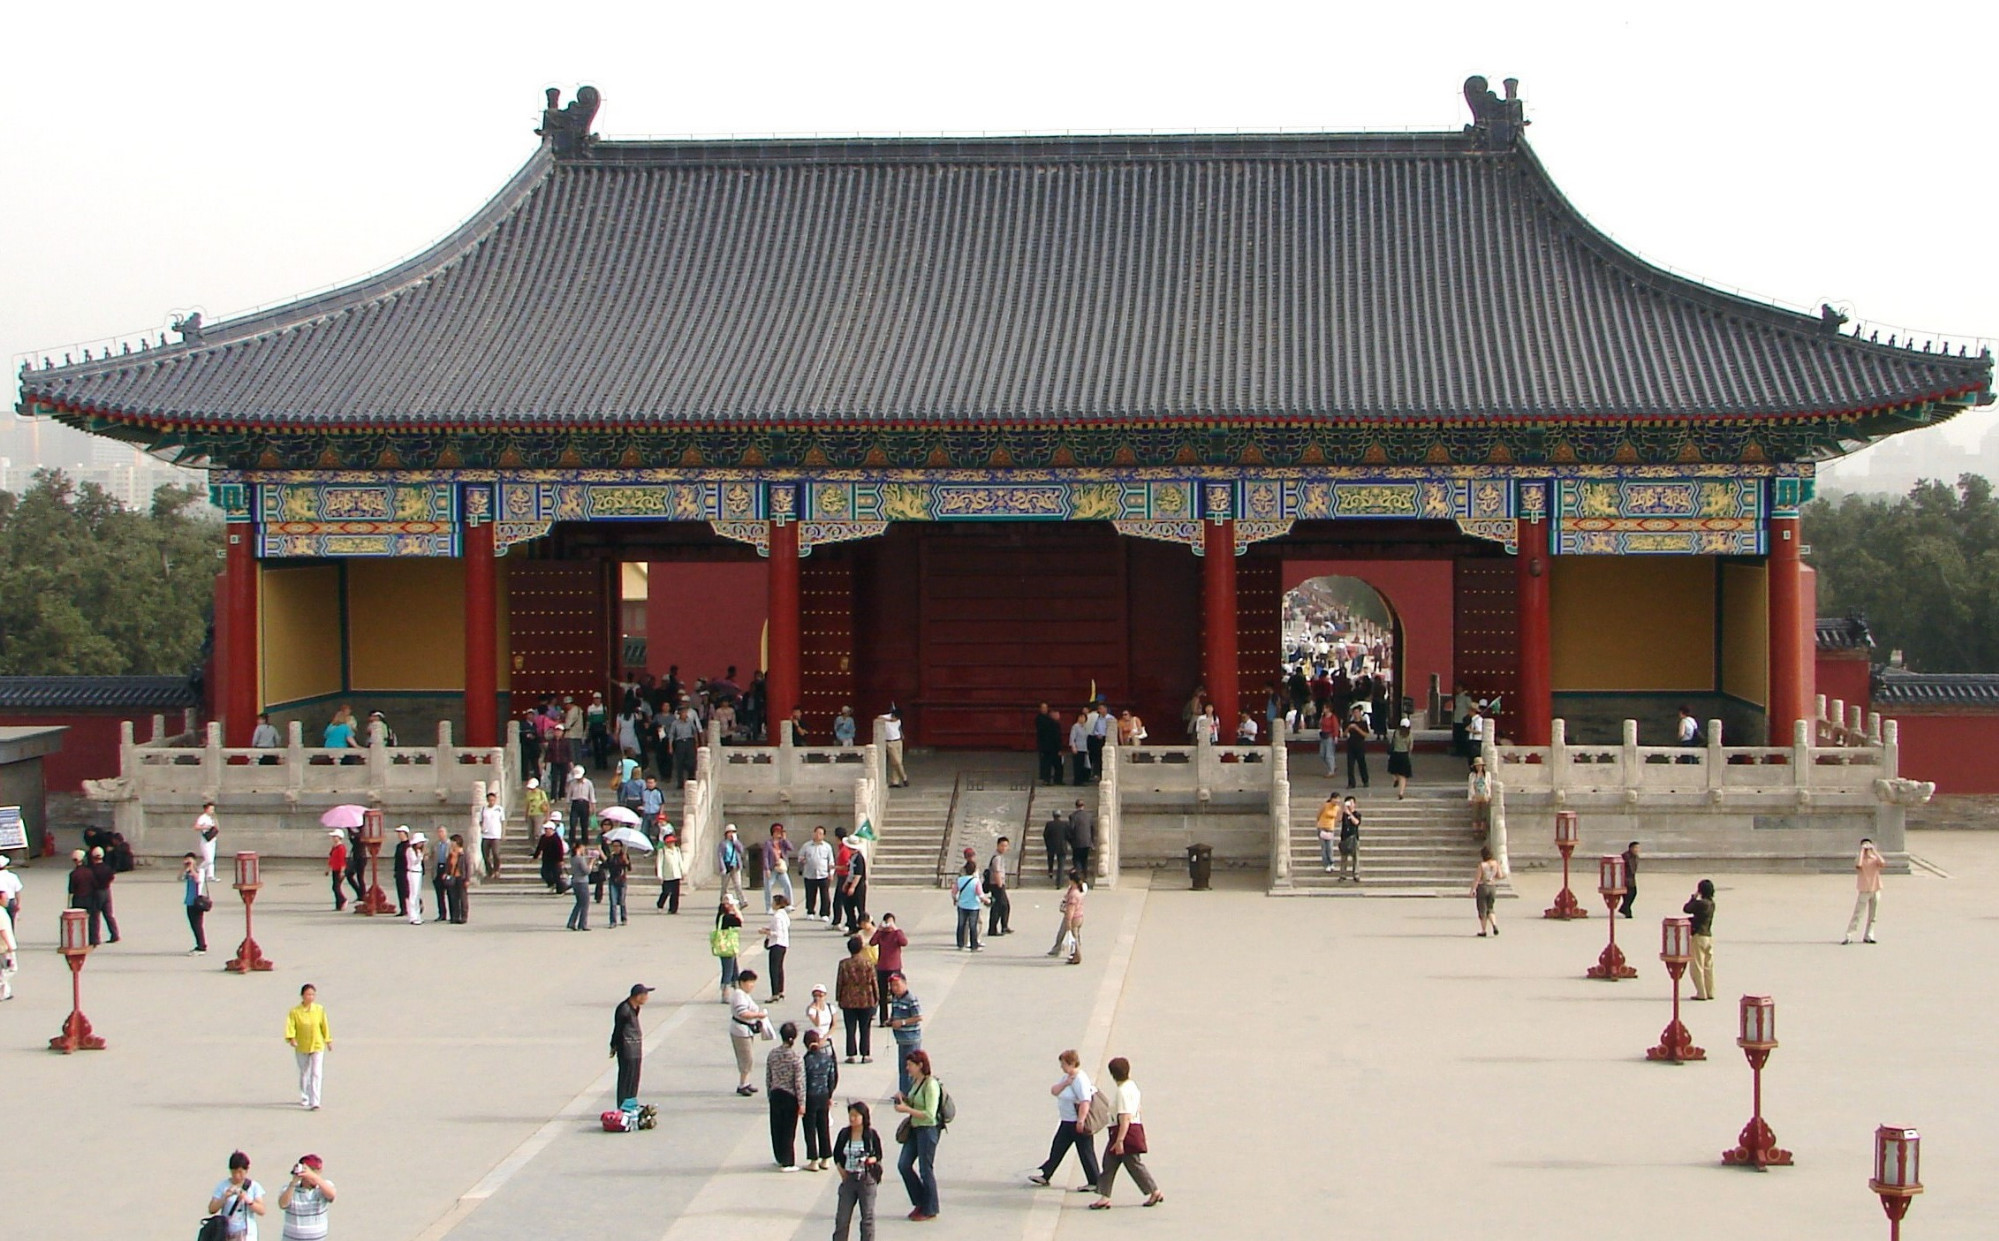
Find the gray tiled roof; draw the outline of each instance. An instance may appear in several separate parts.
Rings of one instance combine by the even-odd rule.
[[[22,711],[117,710],[170,711],[199,705],[199,695],[187,676],[0,676],[0,710]]]
[[[1815,619],[1816,645],[1818,650],[1871,650],[1875,645],[1868,625],[1864,617],[1819,617]]]
[[[424,256],[355,286],[207,329],[200,342],[23,375],[23,407],[200,425],[725,424],[754,421],[956,423],[1171,419],[1336,419],[1635,418],[1856,413],[1989,394],[1990,361],[1877,345],[1822,330],[1816,319],[1723,294],[1648,266],[1595,231],[1561,196],[1526,145],[1486,152],[1459,134],[1143,138],[600,143],[569,159],[541,150],[482,212]]]
[[[1954,706],[1985,707],[1999,712],[1999,673],[1920,673],[1894,668],[1878,669],[1873,680],[1872,691],[1874,705],[1885,707]]]

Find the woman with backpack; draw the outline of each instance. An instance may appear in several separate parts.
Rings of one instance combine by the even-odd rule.
[[[861,1222],[860,1241],[873,1241],[876,1189],[882,1176],[882,1145],[878,1134],[871,1126],[871,1113],[867,1103],[855,1100],[847,1108],[847,1126],[837,1138],[835,1148],[839,1181],[833,1241],[847,1241],[853,1216],[858,1206]]]
[[[1037,1186],[1047,1186],[1071,1147],[1075,1148],[1081,1167],[1091,1187],[1102,1177],[1094,1146],[1093,1135],[1100,1126],[1094,1125],[1091,1119],[1095,1090],[1088,1076],[1080,1067],[1080,1057],[1075,1050],[1064,1050],[1057,1059],[1064,1076],[1049,1089],[1057,1101],[1059,1117],[1058,1126],[1047,1158],[1029,1180]]]
[[[725,893],[718,907],[714,928],[710,936],[711,952],[720,962],[721,1003],[730,1003],[730,993],[738,978],[738,957],[740,950],[740,932],[743,925],[735,900]]]
[[[904,1062],[911,1087],[894,1095],[896,1111],[904,1116],[896,1135],[903,1148],[898,1167],[913,1208],[907,1218],[919,1222],[936,1218],[940,1209],[934,1163],[943,1125],[942,1088],[933,1073],[929,1055],[920,1049],[909,1052]]]

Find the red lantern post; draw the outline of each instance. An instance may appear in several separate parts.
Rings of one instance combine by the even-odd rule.
[[[1899,1241],[1901,1222],[1914,1196],[1924,1192],[1920,1177],[1920,1134],[1913,1128],[1879,1126],[1875,1135],[1874,1173],[1868,1187],[1878,1195],[1891,1224],[1890,1241]]]
[[[1637,971],[1629,965],[1616,943],[1616,909],[1626,890],[1625,862],[1621,855],[1605,855],[1599,859],[1599,891],[1606,903],[1609,914],[1609,940],[1596,965],[1586,971],[1587,978],[1607,981],[1615,981],[1637,977]]]
[[[1691,957],[1691,919],[1684,917],[1670,917],[1663,920],[1661,958],[1672,980],[1672,1020],[1662,1033],[1659,1044],[1647,1050],[1647,1060],[1680,1063],[1689,1060],[1705,1060],[1705,1050],[1693,1044],[1689,1032],[1681,1021],[1680,1008],[1680,984]]]
[[[100,1050],[106,1048],[106,1040],[94,1034],[91,1024],[80,1007],[80,975],[91,948],[89,944],[85,910],[67,909],[61,913],[59,951],[65,958],[72,973],[73,1009],[64,1023],[61,1034],[49,1040],[49,1048],[69,1055],[78,1050]]]
[[[395,912],[395,904],[382,890],[378,881],[378,861],[383,842],[385,823],[385,813],[378,809],[369,809],[364,812],[361,828],[361,842],[367,853],[369,866],[369,886],[362,899],[356,903],[356,913],[370,916]]]
[[[1792,1152],[1776,1147],[1774,1134],[1763,1118],[1761,1107],[1761,1074],[1771,1052],[1779,1045],[1775,1034],[1775,1006],[1772,997],[1744,995],[1741,1000],[1739,1045],[1744,1051],[1753,1073],[1753,1117],[1740,1133],[1737,1147],[1722,1154],[1724,1164],[1734,1166],[1753,1166],[1759,1170],[1774,1166],[1790,1166],[1793,1162]]]
[[[274,963],[264,957],[253,935],[252,905],[260,886],[260,861],[255,852],[240,852],[235,855],[235,887],[242,899],[245,912],[245,936],[238,949],[236,956],[225,964],[226,971],[241,973],[268,971],[273,968]]]
[[[1570,888],[1570,867],[1571,857],[1579,842],[1579,816],[1576,811],[1558,811],[1555,818],[1555,841],[1563,861],[1563,884],[1553,906],[1544,911],[1544,918],[1566,920],[1587,918],[1588,914]]]

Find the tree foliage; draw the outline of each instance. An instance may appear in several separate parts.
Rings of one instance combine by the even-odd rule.
[[[25,493],[0,492],[0,675],[174,675],[192,672],[202,652],[223,545],[222,523],[204,515],[196,488],[164,486],[155,491],[150,511],[129,510],[94,483],[78,487],[61,472],[40,470]]]
[[[1883,656],[1899,648],[1909,668],[1931,672],[1999,672],[1999,508],[1990,478],[1966,473],[1953,485],[1925,479],[1900,498],[1846,495],[1836,503],[1816,500],[1803,511],[1803,535],[1818,575],[1820,615],[1865,614]]]

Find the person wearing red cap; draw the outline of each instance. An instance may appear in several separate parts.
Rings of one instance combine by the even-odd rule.
[[[301,1156],[291,1171],[291,1176],[279,1196],[278,1206],[284,1215],[282,1236],[286,1241],[321,1241],[329,1236],[329,1212],[336,1195],[335,1185],[323,1176],[323,1160],[314,1153]]]

